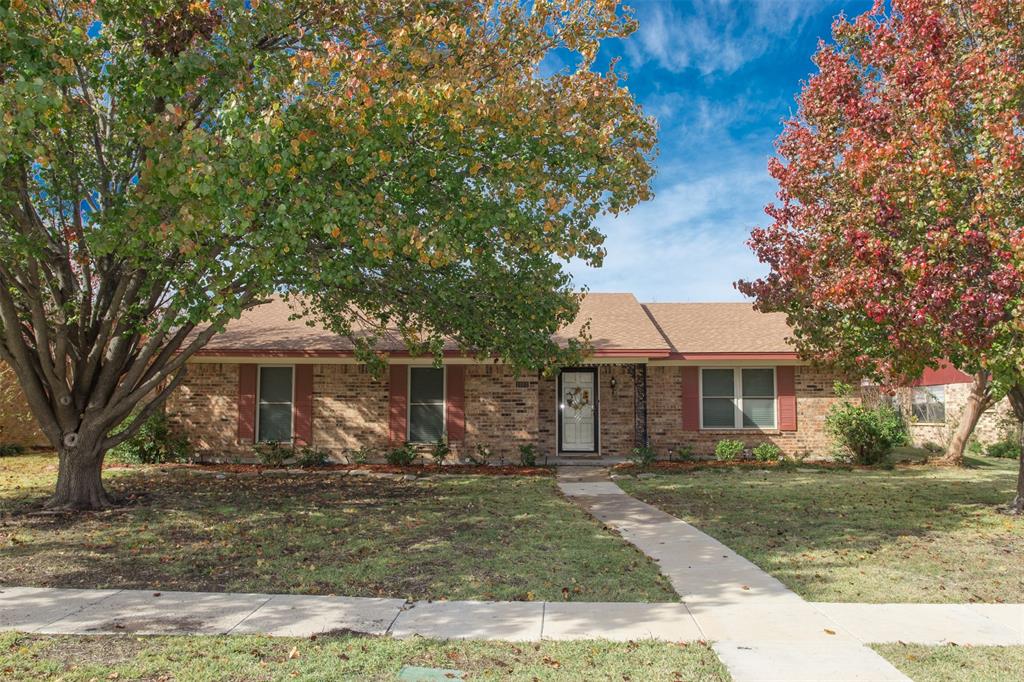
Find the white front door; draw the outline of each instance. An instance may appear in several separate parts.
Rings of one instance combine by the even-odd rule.
[[[560,373],[559,387],[560,435],[560,450],[566,452],[596,452],[597,401],[596,388],[596,370],[565,370]]]

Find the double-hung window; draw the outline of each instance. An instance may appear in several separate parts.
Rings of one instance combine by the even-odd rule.
[[[288,442],[292,441],[293,415],[293,368],[289,366],[265,366],[259,368],[258,423],[258,442]]]
[[[937,386],[921,386],[913,388],[912,399],[912,413],[917,422],[928,423],[945,423],[945,406],[944,385]]]
[[[408,441],[415,443],[431,443],[439,441],[444,436],[445,407],[444,392],[444,369],[431,367],[410,367],[409,382],[409,428]]]
[[[773,368],[707,368],[701,370],[701,399],[702,429],[776,429],[776,389],[775,372]]]

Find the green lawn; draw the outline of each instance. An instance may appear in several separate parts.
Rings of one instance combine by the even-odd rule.
[[[38,636],[0,632],[0,674],[4,679],[37,680],[173,680],[179,682],[217,680],[395,680],[403,665],[461,671],[471,680],[655,680],[726,681],[731,678],[713,651],[706,644],[614,643],[601,641],[522,643],[467,641],[442,642],[417,638],[408,640],[346,636],[311,639],[283,639],[252,636],[133,637],[129,636],[90,637]]]
[[[877,644],[871,646],[908,676],[917,682],[1020,682],[1024,668],[1024,646],[984,646],[978,647],[951,645],[931,646],[896,644]]]
[[[1009,502],[1014,490],[1017,462],[985,458],[971,461],[972,469],[955,469],[918,466],[890,470],[758,470],[706,469],[685,473],[666,473],[639,480],[620,478],[622,487],[634,495],[696,525],[762,567],[809,600],[851,602],[1024,602],[1024,518],[999,514],[995,506]]]
[[[679,598],[653,562],[562,497],[550,477],[439,476],[412,482],[328,474],[220,479],[179,469],[164,473],[155,468],[112,471],[105,478],[110,491],[129,500],[125,509],[77,516],[36,514],[56,476],[53,457],[22,456],[0,459],[0,575],[3,583],[14,585],[325,594],[431,599],[628,601],[675,601]]]

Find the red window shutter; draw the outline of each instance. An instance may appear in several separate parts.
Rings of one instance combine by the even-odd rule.
[[[795,389],[795,368],[791,366],[778,366],[776,370],[778,398],[779,427],[780,431],[797,431],[797,411]]]
[[[465,365],[451,365],[446,367],[446,430],[449,441],[463,441],[465,434]]]
[[[390,443],[395,444],[405,443],[407,437],[407,412],[408,390],[408,366],[404,365],[390,365],[389,428]]]
[[[700,431],[700,425],[699,367],[683,366],[681,370],[682,380],[682,407],[683,427],[684,431]]]
[[[294,367],[294,435],[296,444],[302,446],[312,445],[313,377],[313,364],[301,364]]]
[[[238,368],[238,421],[237,434],[239,443],[252,443],[255,439],[255,424],[257,377],[257,364],[240,364]]]

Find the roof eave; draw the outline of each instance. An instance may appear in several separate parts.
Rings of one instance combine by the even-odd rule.
[[[730,352],[671,352],[667,359],[674,360],[701,361],[726,360],[800,360],[799,356],[796,352],[788,351],[752,352]]]
[[[348,350],[260,349],[244,348],[207,348],[195,352],[194,357],[233,357],[270,358],[345,358],[355,356],[354,351]],[[592,357],[607,358],[639,358],[666,359],[670,357],[671,351],[667,349],[597,349],[587,355]],[[428,357],[424,355],[415,356],[404,350],[384,350],[379,352],[384,355],[396,357]],[[443,357],[475,357],[458,350],[444,350]]]
[[[637,358],[666,359],[671,355],[671,351],[667,349],[596,349],[587,355],[592,357],[605,358],[613,358],[617,357],[628,358]]]

